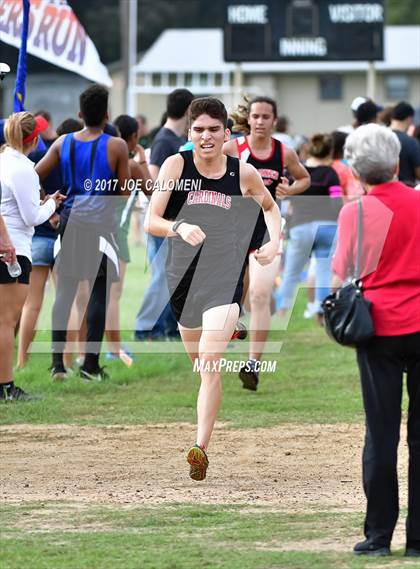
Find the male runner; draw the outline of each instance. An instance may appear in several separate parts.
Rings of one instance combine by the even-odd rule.
[[[278,250],[281,218],[279,210],[255,168],[234,158],[224,156],[222,152],[223,143],[229,139],[230,132],[227,128],[227,112],[222,102],[215,98],[209,97],[194,100],[190,108],[190,138],[194,145],[194,150],[185,151],[168,158],[162,166],[158,179],[160,186],[153,194],[145,231],[163,237],[169,237],[167,272],[172,307],[176,316],[184,346],[192,362],[199,362],[201,381],[197,404],[198,423],[196,444],[188,451],[187,460],[190,465],[190,477],[195,480],[204,480],[208,466],[207,449],[221,401],[221,378],[220,361],[238,320],[242,290],[240,279],[245,253],[240,251],[242,228],[237,206],[244,198],[253,198],[262,207],[271,240],[254,253],[260,265],[271,264]]]
[[[269,97],[262,96],[252,99],[246,107],[241,105],[233,115],[238,129],[249,134],[229,141],[224,145],[223,152],[253,165],[258,171],[264,183],[274,200],[277,198],[281,199],[304,192],[310,185],[309,174],[299,160],[295,151],[274,138],[272,134],[277,118],[277,106],[275,101]],[[259,366],[265,343],[269,334],[271,314],[270,307],[275,278],[279,274],[281,258],[278,254],[270,265],[261,266],[253,256],[253,252],[259,249],[269,238],[265,221],[262,212],[253,213],[257,206],[253,203],[246,203],[242,213],[249,221],[253,234],[248,237],[249,255],[247,259],[249,279],[249,293],[251,310],[250,331],[250,346],[249,359],[240,371],[239,376],[245,389],[256,391],[259,380]],[[286,170],[294,179],[292,186],[284,175]]]

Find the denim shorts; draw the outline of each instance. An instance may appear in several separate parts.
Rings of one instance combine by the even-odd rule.
[[[32,266],[53,266],[54,262],[54,244],[57,238],[53,237],[49,237],[41,236],[34,235],[32,241]]]

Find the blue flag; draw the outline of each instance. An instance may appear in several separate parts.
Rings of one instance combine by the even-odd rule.
[[[20,112],[25,110],[24,106],[25,98],[26,66],[27,42],[29,26],[29,22],[30,0],[22,0],[23,4],[23,19],[21,37],[21,44],[19,52],[18,65],[16,79],[14,98],[14,112]],[[40,137],[39,139],[37,150],[44,151],[46,150],[46,145]]]
[[[21,44],[19,54],[18,64],[14,97],[14,112],[20,112],[24,110],[26,71],[27,37],[28,39],[29,22],[30,0],[22,0],[23,4],[23,18],[21,38]]]

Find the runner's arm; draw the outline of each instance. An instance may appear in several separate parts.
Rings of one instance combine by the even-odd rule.
[[[153,190],[153,182],[145,159],[139,162],[134,159],[129,160],[130,173],[131,179],[139,181],[139,185],[135,187],[140,190],[148,197],[152,196]]]
[[[54,142],[40,161],[36,164],[35,169],[41,181],[45,179],[55,167],[59,166],[60,162],[61,147],[64,139],[65,135],[63,135]]]
[[[277,199],[282,199],[303,193],[310,185],[311,181],[310,176],[305,167],[301,163],[295,151],[290,148],[283,147],[284,149],[284,164],[290,174],[295,180],[291,186],[285,179],[276,186],[276,195]]]
[[[157,165],[151,164],[149,166],[149,171],[153,181],[155,181],[157,180],[159,175],[160,169]]]
[[[224,154],[231,157],[238,158],[238,151],[237,144],[235,139],[232,139],[225,143],[224,142],[223,149],[222,149]]]
[[[109,141],[111,152],[115,152],[116,158],[116,163],[115,172],[119,183],[118,186],[119,191],[117,195],[129,195],[129,186],[128,181],[130,178],[128,151],[127,143],[122,138],[113,137]]]
[[[145,226],[146,233],[150,233],[156,236],[165,237],[171,237],[180,236],[187,243],[193,246],[198,246],[203,242],[206,236],[199,226],[184,222],[179,225],[176,233],[172,230],[175,220],[165,220],[164,214],[171,195],[171,191],[167,182],[172,181],[171,186],[173,189],[173,181],[180,179],[183,169],[184,161],[180,153],[170,157],[165,161],[160,169],[159,176],[156,184],[157,186],[153,193],[146,217]]]
[[[270,242],[277,251],[279,244],[281,229],[281,215],[278,207],[267,188],[266,188],[258,171],[250,164],[240,162],[240,169],[241,189],[246,197],[251,197],[260,205],[263,210],[264,218],[270,237]]]
[[[159,174],[155,185],[156,187],[151,198],[150,204],[147,212],[144,227],[146,233],[161,237],[173,237],[178,234],[172,231],[172,227],[175,221],[167,220],[163,217],[171,195],[172,190],[168,189],[167,184],[168,180],[176,180],[181,177],[184,160],[178,153],[167,158],[159,170]]]
[[[139,144],[136,149],[136,155],[133,160],[135,162],[139,165],[140,169],[141,177],[143,181],[143,185],[142,189],[146,195],[151,195],[152,191],[153,181],[152,176],[150,172],[149,167],[144,150]],[[150,183],[150,189],[146,188]],[[150,182],[147,181],[150,180]]]

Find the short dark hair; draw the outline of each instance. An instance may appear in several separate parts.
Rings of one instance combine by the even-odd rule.
[[[119,131],[116,126],[115,126],[111,123],[107,122],[104,126],[103,130],[104,134],[107,134],[113,137],[120,137],[120,135]]]
[[[282,133],[286,133],[288,129],[289,123],[289,121],[287,117],[283,115],[283,116],[278,117],[276,123],[275,128],[276,132]]]
[[[108,108],[108,100],[109,94],[106,88],[97,84],[93,84],[81,93],[79,98],[80,110],[86,126],[96,127],[101,125],[106,115]]]
[[[377,117],[379,110],[378,106],[372,101],[368,100],[360,105],[357,109],[355,113],[356,118],[359,125],[367,124],[375,121]]]
[[[342,160],[344,153],[344,147],[346,139],[348,134],[342,131],[333,131],[331,135],[333,146],[333,152],[332,156],[334,160]]]
[[[166,110],[168,118],[179,119],[183,117],[187,111],[190,105],[194,98],[194,96],[189,90],[185,89],[176,89],[169,94],[167,98],[167,106]]]
[[[250,112],[251,108],[254,103],[266,103],[272,106],[274,117],[277,118],[277,105],[275,101],[271,98],[267,96],[259,96],[255,97],[249,102],[248,107],[249,112]]]
[[[48,111],[41,109],[34,113],[35,118],[37,116],[41,116],[49,123],[51,123],[51,115]]]
[[[72,118],[67,118],[58,125],[56,131],[59,136],[70,133],[79,131],[83,129],[83,124],[79,120]]]
[[[218,99],[214,97],[205,97],[196,99],[192,102],[190,107],[189,112],[190,123],[194,122],[200,115],[206,114],[214,119],[220,120],[225,128],[227,128],[227,124],[228,118],[227,111],[223,103]]]
[[[127,141],[133,134],[138,132],[138,124],[136,119],[128,115],[120,115],[115,119],[113,124],[117,127],[123,140]]]
[[[406,119],[415,115],[415,111],[413,107],[409,103],[402,101],[395,105],[392,111],[392,119],[402,121]]]

